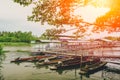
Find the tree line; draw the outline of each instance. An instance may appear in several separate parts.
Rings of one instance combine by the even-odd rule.
[[[37,37],[33,35],[32,36],[32,32],[23,32],[19,31],[15,32],[10,32],[2,31],[4,32],[0,32],[0,42],[23,42],[30,43],[31,40],[33,40],[37,39]]]
[[[0,56],[2,54],[3,48],[1,44],[0,47]]]

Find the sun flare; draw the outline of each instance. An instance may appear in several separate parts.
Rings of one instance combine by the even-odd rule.
[[[93,6],[94,5],[97,7],[104,7],[105,5],[109,5],[110,1],[106,0],[93,0],[90,2]]]
[[[109,11],[109,8],[99,7],[94,7],[89,5],[89,6],[84,7],[80,7],[74,10],[73,15],[76,16],[81,16],[82,17],[84,21],[90,22],[94,22],[96,19],[98,17],[103,15]]]

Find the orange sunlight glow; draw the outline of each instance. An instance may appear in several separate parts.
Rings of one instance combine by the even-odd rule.
[[[75,12],[71,13],[75,16],[80,16],[84,19],[83,20],[91,23],[95,22],[96,18],[103,15],[109,11],[110,9],[109,8],[99,7],[94,7],[90,5],[83,7],[79,7],[73,11]]]
[[[110,1],[106,0],[92,0],[91,3],[92,4],[96,6],[102,7],[106,5],[108,5],[112,2],[109,0]]]

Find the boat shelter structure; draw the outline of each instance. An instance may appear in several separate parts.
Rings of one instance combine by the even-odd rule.
[[[101,54],[103,53],[102,50],[104,48],[110,48],[114,46],[113,41],[106,39],[97,39],[90,41],[92,40],[79,40],[68,38],[61,38],[58,40],[36,40],[36,43],[39,44],[38,50],[39,48],[41,52],[42,51],[45,51],[53,53],[65,54],[70,55],[78,55],[80,56],[81,54],[85,56],[100,56],[102,57],[104,55],[106,57],[117,57],[118,55],[117,56],[112,54],[111,52],[111,56],[106,54],[105,54]],[[98,51],[95,51],[96,50]]]

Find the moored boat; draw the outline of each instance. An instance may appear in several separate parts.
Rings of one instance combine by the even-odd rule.
[[[51,60],[45,59],[47,60],[43,60],[45,61],[37,64],[38,66],[47,65],[56,64],[60,61],[65,60],[63,59],[59,59]]]
[[[22,58],[18,57],[18,58],[13,59],[15,60],[9,61],[12,62],[22,62],[32,59],[30,57],[28,58]]]
[[[71,57],[63,56],[58,56],[54,59],[53,59],[45,58],[47,59],[42,59],[42,63],[40,60],[37,64],[37,66],[47,65],[51,65],[56,64],[60,62],[64,62],[68,61],[72,59]],[[43,60],[44,60],[44,61],[43,62]]]
[[[52,70],[65,69],[77,67],[81,67],[80,66],[81,61],[80,63],[80,57],[72,57],[74,58],[64,61],[62,61],[62,62],[50,67],[51,71]],[[88,61],[83,61],[82,64],[86,64],[87,62]]]
[[[67,69],[76,67],[76,68],[81,66],[85,66],[87,64],[92,63],[96,63],[94,62],[101,60],[98,58],[90,59],[87,57],[83,57],[81,62],[81,58],[79,57],[74,57],[74,58],[68,61],[64,62],[61,63],[54,66],[51,66],[50,69],[52,70],[63,69]]]
[[[101,69],[108,63],[106,62],[100,62],[102,61],[96,63],[88,65],[87,65],[83,68],[81,68],[79,74],[83,74],[82,75],[86,74],[90,74],[96,72],[96,71]]]
[[[68,69],[78,67],[80,67],[80,61],[74,61],[70,63],[64,63],[58,64],[54,66],[51,66],[50,69],[53,70],[64,69]],[[85,65],[87,62],[88,61],[84,61],[81,63]]]
[[[36,62],[42,60],[40,59],[51,57],[49,56],[31,56],[33,57],[21,58],[19,57],[11,61],[12,62]],[[55,57],[54,56],[54,58],[55,58]]]
[[[28,62],[42,62],[47,59],[49,60],[53,60],[57,58],[57,56],[53,55],[51,56],[45,56],[42,58],[36,58],[32,60],[28,60]]]

